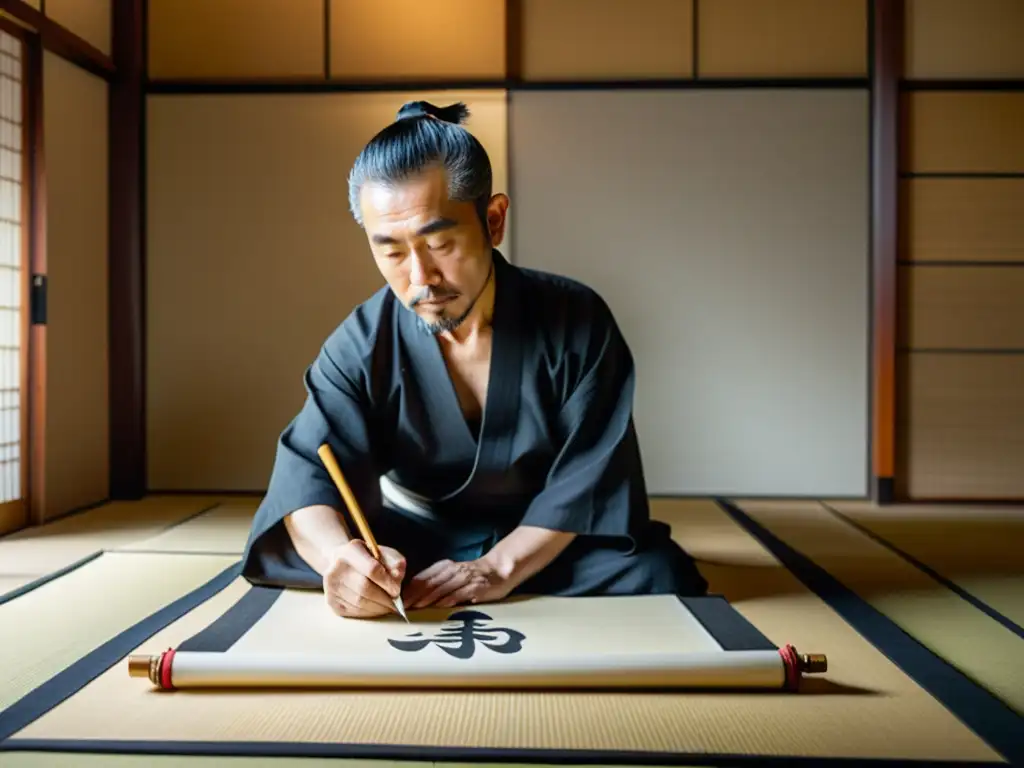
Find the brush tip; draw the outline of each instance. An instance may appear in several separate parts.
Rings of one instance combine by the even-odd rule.
[[[398,612],[407,623],[409,620],[405,610],[404,603],[401,597],[397,597],[393,600],[395,607]]]

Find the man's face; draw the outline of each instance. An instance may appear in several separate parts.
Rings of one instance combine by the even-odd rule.
[[[490,272],[492,247],[499,245],[503,237],[508,199],[503,195],[494,195],[488,210],[488,234],[484,229],[473,204],[450,201],[447,192],[447,180],[443,169],[437,168],[395,186],[370,183],[362,187],[360,200],[363,222],[373,255],[382,274],[396,296],[435,333],[454,329],[466,316],[484,287]]]

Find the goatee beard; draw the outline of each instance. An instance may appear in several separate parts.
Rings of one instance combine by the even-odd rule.
[[[457,317],[444,317],[432,322],[425,321],[417,312],[418,327],[429,335],[437,335],[441,333],[453,331],[461,325],[471,312],[487,287],[494,273],[494,263],[492,259],[489,269],[487,278],[480,290],[461,315]]]
[[[464,313],[457,317],[443,317],[435,321],[429,322],[422,317],[417,315],[418,326],[421,330],[429,335],[437,335],[441,333],[453,331],[463,323],[473,307],[471,304]]]

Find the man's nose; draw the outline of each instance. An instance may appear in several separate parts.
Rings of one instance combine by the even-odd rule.
[[[426,286],[437,282],[438,274],[430,258],[414,250],[410,256],[410,282],[414,285]]]

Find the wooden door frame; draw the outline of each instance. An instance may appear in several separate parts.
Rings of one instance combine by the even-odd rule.
[[[117,173],[122,164],[124,151],[117,151],[123,121],[137,118],[123,109],[124,94],[141,85],[119,79],[115,60],[38,9],[21,0],[0,0],[0,28],[23,41],[22,118],[22,184],[22,336],[21,367],[22,403],[22,509],[7,517],[0,508],[0,535],[22,526],[46,523],[46,418],[47,244],[46,175],[43,112],[43,51],[49,52],[109,82],[111,103],[111,184],[121,196],[141,194],[138,185],[126,187]],[[134,244],[126,233],[132,231],[133,222],[122,222],[113,204],[118,198],[112,197],[110,224],[110,256],[112,318],[131,297],[124,296],[117,279],[118,269],[126,260],[115,256]],[[125,30],[125,18],[134,23],[144,5],[144,0],[111,0],[113,48],[125,48],[125,38],[140,50],[140,25]],[[121,421],[117,393],[111,392],[111,420],[115,426]],[[118,360],[111,360],[112,375],[123,367]],[[120,334],[114,322],[110,333]]]

